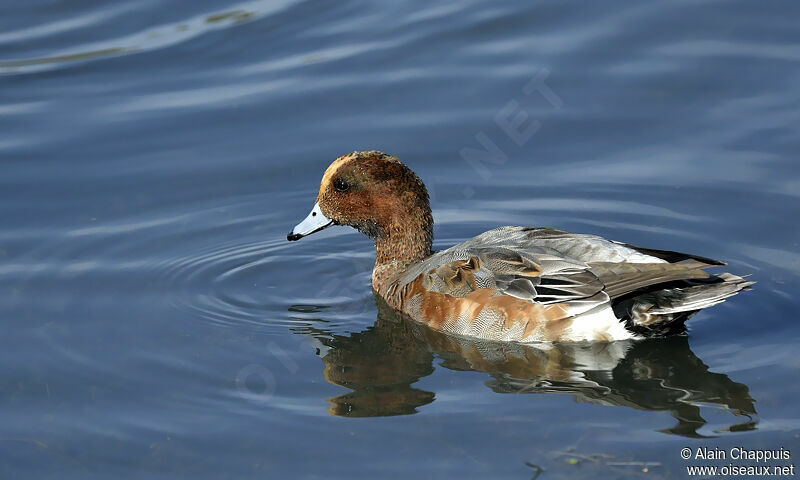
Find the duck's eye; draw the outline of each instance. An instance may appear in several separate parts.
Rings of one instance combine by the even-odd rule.
[[[336,191],[341,192],[345,192],[350,189],[350,184],[346,181],[340,178],[338,178],[334,180],[334,187]]]

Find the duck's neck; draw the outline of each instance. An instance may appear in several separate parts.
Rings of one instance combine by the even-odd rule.
[[[374,242],[376,250],[376,266],[392,263],[414,263],[422,260],[430,255],[432,250],[432,237],[431,232],[422,231],[415,228],[413,231],[394,232],[387,235],[385,234],[375,238]]]
[[[382,288],[391,278],[411,265],[418,262],[431,255],[432,251],[433,231],[433,221],[429,206],[411,208],[409,212],[396,212],[392,219],[381,226],[379,235],[373,237],[376,250],[376,260],[373,272],[373,287],[380,292]]]

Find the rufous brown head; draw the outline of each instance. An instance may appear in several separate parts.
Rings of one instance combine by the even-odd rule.
[[[396,247],[401,247],[400,242],[407,244],[403,249],[429,253],[432,240],[432,219],[427,190],[415,173],[396,158],[378,151],[363,151],[343,156],[334,161],[324,173],[314,207],[306,219],[295,227],[287,236],[287,240],[296,240],[333,225],[349,225],[374,239],[377,247],[392,244]]]

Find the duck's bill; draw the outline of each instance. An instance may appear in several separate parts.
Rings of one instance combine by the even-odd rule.
[[[311,212],[306,218],[289,232],[287,236],[287,240],[292,241],[298,240],[303,237],[319,231],[333,224],[333,221],[322,214],[318,203],[316,203]]]

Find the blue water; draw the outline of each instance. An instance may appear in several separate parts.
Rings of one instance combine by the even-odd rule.
[[[0,3],[0,478],[532,478],[541,467],[540,479],[614,477],[687,478],[681,447],[787,448],[800,455],[798,291],[800,287],[800,89],[800,6],[789,2],[704,1],[638,2],[408,2],[192,1],[33,1]],[[688,337],[608,346],[562,346],[549,349],[460,343],[399,320],[376,304],[369,287],[373,245],[354,230],[338,227],[289,245],[284,234],[309,213],[323,169],[340,154],[375,148],[400,157],[424,179],[432,195],[437,249],[505,224],[535,224],[727,260],[727,270],[757,280],[754,290],[694,316]],[[488,148],[496,154],[491,161],[470,156]]]

